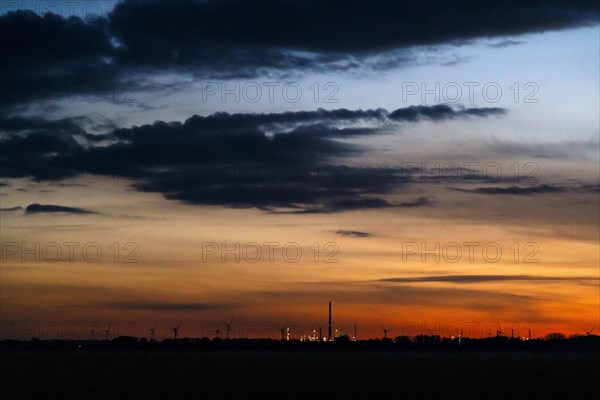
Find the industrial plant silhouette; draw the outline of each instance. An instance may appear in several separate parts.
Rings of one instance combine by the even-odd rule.
[[[235,319],[218,323],[212,337],[186,337],[181,335],[182,321],[171,327],[172,336],[159,339],[158,323],[147,329],[149,333],[148,337],[126,336],[113,336],[110,321],[98,336],[95,326],[88,330],[89,338],[67,339],[49,339],[41,340],[35,337],[25,341],[9,339],[0,341],[0,348],[23,347],[23,346],[41,348],[45,346],[56,347],[74,345],[78,348],[143,347],[154,348],[167,347],[171,348],[220,347],[246,348],[254,346],[261,348],[271,345],[288,348],[331,348],[374,348],[445,349],[459,348],[464,349],[489,349],[576,348],[600,349],[600,336],[594,334],[594,329],[586,330],[582,333],[576,332],[568,337],[561,333],[555,332],[536,338],[532,337],[532,333],[529,329],[526,336],[516,336],[513,328],[509,337],[504,333],[499,323],[494,334],[483,338],[473,338],[465,336],[462,331],[457,335],[447,337],[436,334],[430,328],[427,334],[389,336],[394,328],[380,325],[383,335],[379,338],[367,338],[359,340],[357,333],[357,325],[353,325],[354,333],[351,338],[341,330],[334,329],[332,314],[332,301],[328,302],[328,312],[327,335],[323,336],[321,327],[312,331],[312,335],[292,335],[290,323],[285,323],[279,330],[280,338],[266,337],[251,338],[241,337],[232,337],[232,325]]]
[[[185,320],[163,327],[165,338],[161,338],[157,323],[143,330],[147,337],[117,336],[115,324],[108,323],[104,329],[96,328],[89,329],[89,336],[74,340],[0,340],[0,383],[5,390],[36,397],[52,390],[88,393],[129,393],[171,396],[173,390],[196,392],[207,385],[214,385],[225,398],[238,398],[254,389],[269,397],[282,395],[306,398],[330,394],[351,398],[362,397],[367,399],[383,396],[396,391],[401,395],[430,398],[449,393],[465,393],[488,398],[491,388],[513,387],[519,385],[519,395],[537,398],[550,394],[567,396],[575,390],[595,382],[600,359],[600,337],[591,329],[570,336],[554,333],[538,338],[505,335],[500,325],[485,338],[477,339],[466,337],[461,333],[455,337],[442,337],[433,333],[391,337],[392,326],[381,326],[381,338],[357,339],[357,325],[352,338],[335,328],[332,305],[329,301],[327,331],[314,328],[312,337],[295,337],[290,330],[290,322],[276,327],[274,338],[251,338],[236,337],[233,318],[219,323],[211,333],[213,337],[191,338],[185,335]]]

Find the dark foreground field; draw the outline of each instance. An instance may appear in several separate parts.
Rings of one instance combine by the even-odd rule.
[[[32,394],[68,393],[83,398],[101,393],[124,394],[140,394],[149,393],[177,398],[183,396],[183,391],[189,389],[195,398],[206,398],[214,390],[218,391],[217,399],[254,393],[282,398],[323,395],[351,395],[369,399],[376,395],[391,395],[395,398],[410,396],[425,398],[463,394],[471,394],[492,397],[532,396],[537,399],[546,394],[563,395],[572,398],[586,388],[596,391],[600,374],[600,353],[579,351],[543,352],[512,352],[490,351],[481,352],[385,351],[210,350],[206,351],[154,350],[13,350],[1,351],[0,385],[4,393],[12,389],[16,395],[28,397]]]

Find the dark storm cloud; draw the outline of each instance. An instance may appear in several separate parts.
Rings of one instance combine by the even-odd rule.
[[[400,278],[388,278],[379,280],[379,282],[402,283],[417,283],[438,282],[442,282],[462,284],[489,282],[516,281],[574,281],[597,280],[599,278],[591,277],[554,277],[542,276],[520,275],[447,275],[443,276],[406,277]]]
[[[336,234],[343,237],[358,238],[363,238],[371,236],[371,234],[366,232],[350,230],[340,230],[336,231]]]
[[[3,69],[7,67],[13,67],[28,68],[34,66],[38,68],[53,66],[58,62],[65,63],[79,63],[84,61],[97,62],[101,61],[101,57],[110,53],[112,48],[105,29],[101,24],[87,23],[76,17],[66,18],[50,13],[40,16],[30,11],[19,11],[9,13],[0,17],[0,35],[3,39],[0,65]]]
[[[97,132],[101,132],[115,128],[107,124],[95,125],[90,117],[80,116],[51,120],[36,116],[23,117],[21,116],[4,116],[0,115],[0,134],[4,132],[15,137],[29,135],[37,135],[41,137],[53,136],[64,139],[71,139],[75,137],[85,144],[90,144],[103,141],[111,138],[110,135],[105,135],[88,133],[88,130]]]
[[[77,119],[47,120],[35,117],[30,118],[18,117],[4,118],[0,117],[0,176],[19,177],[32,176],[37,179],[57,179],[65,177],[73,171],[59,171],[53,170],[57,165],[49,160],[48,155],[52,154],[64,157],[80,154],[84,149],[82,142],[89,141],[86,137],[93,136],[89,134],[76,123]]]
[[[6,130],[10,132],[0,143],[0,172],[7,177],[31,176],[37,180],[59,180],[83,173],[132,178],[136,190],[162,193],[166,198],[193,204],[222,206],[240,208],[256,207],[271,212],[312,213],[332,213],[366,209],[423,207],[432,205],[431,199],[421,197],[414,200],[392,201],[384,197],[413,181],[412,174],[422,172],[397,168],[358,168],[331,164],[332,160],[364,152],[362,145],[345,143],[344,138],[387,133],[397,123],[462,117],[466,114],[481,117],[498,114],[502,109],[455,109],[445,106],[417,107],[417,119],[412,111],[404,113],[402,108],[391,113],[383,109],[371,110],[325,110],[263,114],[236,114],[218,113],[204,117],[195,115],[184,122],[159,122],[138,127],[117,129],[105,135],[90,135],[78,126],[86,119],[76,119],[55,121],[7,119]],[[96,142],[106,142],[98,147]]]
[[[64,18],[50,13],[40,16],[30,11],[16,11],[0,16],[0,35],[2,42],[0,49],[0,92],[4,93],[0,101],[0,106],[4,106],[29,101],[42,101],[71,95],[75,92],[93,97],[100,88],[107,88],[114,84],[116,67],[108,62],[114,50],[108,32],[108,21],[100,19],[95,22],[88,23],[77,17]]]
[[[281,53],[269,51],[285,49],[328,54],[376,52],[419,45],[430,45],[477,38],[520,34],[585,25],[597,22],[598,3],[593,1],[572,1],[560,0],[521,2],[516,0],[480,2],[467,0],[450,2],[373,0],[367,1],[329,0],[306,0],[302,1],[266,0],[256,2],[244,0],[192,1],[151,1],[127,1],[117,4],[110,16],[111,31],[123,44],[123,57],[130,62],[151,64],[160,63],[188,63],[213,57],[218,58],[227,52],[235,52],[238,61],[269,64],[278,62],[269,58]]]
[[[582,185],[579,190],[582,192],[595,193],[600,193],[600,184],[588,184],[586,185]]]
[[[20,206],[16,206],[14,207],[4,208],[0,208],[0,211],[7,212],[14,211],[18,211],[24,209]]]
[[[92,142],[74,126],[76,121],[34,121],[30,124],[13,120],[8,135],[0,140],[0,173],[6,177],[32,177],[37,180],[57,180],[83,173],[132,178],[134,187],[140,191],[159,192],[167,198],[193,204],[224,206],[240,208],[257,207],[274,213],[283,207],[294,213],[331,213],[365,209],[422,207],[431,205],[431,201],[425,197],[397,202],[382,197],[412,182],[411,176],[403,168],[356,168],[332,163],[346,156],[360,154],[366,149],[362,145],[349,143],[344,139],[389,133],[399,129],[403,123],[416,122],[412,116],[403,117],[400,109],[390,113],[384,109],[370,110],[320,110],[263,114],[236,114],[218,113],[207,116],[194,115],[183,122],[162,122],[130,128],[120,128],[104,135],[96,135]],[[440,108],[423,106],[418,109],[422,119],[436,119]],[[459,118],[471,109],[456,110],[444,105],[445,118]],[[472,115],[479,117],[496,114],[481,111]]]
[[[28,214],[39,213],[58,213],[81,214],[96,214],[96,212],[80,208],[56,205],[47,205],[35,203],[27,206],[26,211]]]
[[[35,132],[44,132],[51,131],[55,133],[84,134],[86,132],[79,126],[83,123],[90,122],[89,118],[83,117],[69,118],[65,118],[57,120],[49,120],[39,117],[5,117],[0,116],[0,131],[11,132],[24,132],[28,133]]]
[[[456,190],[481,194],[498,195],[530,195],[534,194],[557,193],[561,193],[569,191],[570,189],[565,187],[545,184],[542,184],[537,186],[527,187],[512,186],[508,187],[481,187],[470,190],[462,189],[454,189]]]
[[[244,114],[230,114],[226,112],[220,112],[207,116],[194,115],[185,121],[182,128],[187,131],[200,131],[217,133],[226,131],[231,132],[239,131],[244,132],[266,126],[276,126],[293,127],[298,124],[308,123],[312,124],[338,122],[353,122],[361,120],[370,121],[384,121],[389,113],[385,109],[370,110],[351,110],[343,109],[329,110],[319,109],[315,111],[305,111],[259,114],[248,113]],[[137,129],[131,130],[126,129],[114,131],[117,137],[124,139],[137,135],[149,135],[148,131]],[[176,128],[182,125],[177,123],[168,124],[162,123],[156,123],[157,127],[161,129],[166,126]]]
[[[456,110],[447,105],[439,104],[440,105],[428,106],[412,106],[393,111],[388,117],[393,120],[412,121],[417,121],[425,119],[436,121],[451,119],[459,117],[473,116],[482,117],[505,114],[506,110],[502,108],[476,108],[460,109]]]
[[[375,70],[398,67],[411,61],[394,50],[417,46],[464,42],[483,37],[496,37],[590,25],[598,22],[598,4],[594,1],[540,0],[527,2],[513,1],[478,2],[467,0],[451,2],[426,1],[268,0],[259,1],[231,0],[161,1],[121,1],[108,16],[85,21],[77,17],[65,18],[51,14],[41,16],[29,11],[16,11],[0,16],[0,36],[4,40],[0,50],[0,88],[3,106],[72,96],[74,92],[82,98],[92,99],[131,83],[124,78],[144,72],[183,68],[201,73],[204,77],[217,76],[224,78],[254,77],[275,70],[282,72],[348,70],[367,65]],[[365,57],[377,54],[380,63],[370,64]]]
[[[272,114],[236,114],[218,113],[204,117],[195,115],[182,123],[178,122],[167,123],[160,121],[151,125],[115,130],[112,135],[120,140],[114,146],[91,148],[79,162],[84,165],[90,162],[98,162],[103,165],[121,161],[133,167],[154,167],[171,166],[173,171],[182,166],[189,167],[218,163],[301,163],[323,161],[335,156],[342,156],[361,151],[358,147],[334,139],[340,137],[374,134],[379,131],[377,127],[369,129],[339,129],[335,124],[339,122],[355,123],[366,119],[383,120],[385,111],[318,110],[314,112],[307,112]]]
[[[191,169],[152,177],[134,185],[138,190],[163,193],[167,198],[193,204],[215,205],[239,208],[257,207],[270,212],[277,212],[277,208],[286,208],[293,213],[329,213],[363,209],[427,205],[425,201],[418,200],[414,202],[394,203],[377,196],[386,194],[407,184],[407,179],[402,177],[403,169],[359,168],[322,164],[285,164],[257,163],[251,164],[230,165],[204,169]]]

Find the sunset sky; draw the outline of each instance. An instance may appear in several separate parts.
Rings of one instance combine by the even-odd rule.
[[[0,235],[0,338],[101,338],[110,323],[111,335],[147,336],[155,324],[157,338],[172,338],[171,327],[181,323],[181,337],[226,336],[223,321],[233,320],[229,337],[280,337],[280,327],[289,326],[293,338],[327,328],[327,303],[333,302],[333,328],[352,337],[355,324],[359,339],[384,336],[381,327],[393,328],[390,335],[438,334],[483,337],[502,332],[519,336],[600,331],[600,34],[597,1],[452,1],[233,0],[151,1],[0,1]]]

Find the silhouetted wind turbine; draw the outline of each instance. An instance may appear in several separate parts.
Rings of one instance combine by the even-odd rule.
[[[172,327],[172,328],[174,335],[174,339],[177,339],[178,338],[179,330],[181,323],[179,323],[176,327]]]
[[[496,331],[496,336],[499,337],[504,335],[504,332],[502,332],[501,327],[501,326],[502,325],[498,324],[498,329]]]
[[[285,334],[287,326],[287,324],[286,324],[280,329],[281,335],[281,341],[284,341],[285,339]]]
[[[220,334],[221,332],[219,328],[217,326],[217,330],[216,328],[215,333],[218,340],[220,338]]]
[[[150,340],[153,341],[155,336],[155,332],[156,324],[153,324],[155,325],[151,328],[149,330],[151,334]]]
[[[386,329],[385,327],[381,326],[381,327],[384,332],[384,339],[387,339],[387,333],[393,330],[393,328]]]
[[[111,323],[109,322],[107,329],[105,329],[103,330],[105,334],[105,339],[108,340],[109,340],[110,335],[110,331]]]
[[[233,319],[232,319],[228,322],[223,321],[223,322],[226,326],[226,338],[229,339],[229,336],[231,328],[231,323],[235,320]]]
[[[594,330],[594,329],[589,330],[589,331],[584,329],[584,331],[586,335],[587,336],[591,336],[591,335]]]

